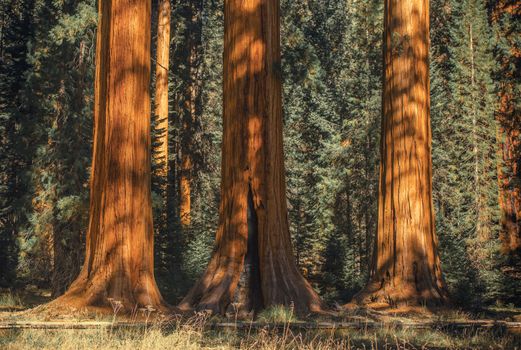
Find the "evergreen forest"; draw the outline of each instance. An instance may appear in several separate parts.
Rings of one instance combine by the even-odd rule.
[[[188,319],[201,312],[220,319],[266,321],[268,325],[298,317],[299,322],[318,319],[333,323],[355,316],[411,314],[443,315],[458,310],[471,319],[491,318],[521,326],[521,3],[511,0],[0,0],[0,326],[27,316],[14,316],[20,309],[43,321],[61,320],[63,315],[112,315],[137,322],[175,315]],[[286,338],[244,341],[238,337],[230,348],[352,348],[340,338],[285,343]],[[0,348],[68,348],[62,343],[31,343],[0,329]],[[199,349],[193,343],[153,344],[142,348]],[[503,348],[521,347],[521,339],[502,334]],[[106,348],[89,337],[83,345],[69,344],[70,348]],[[445,348],[481,348],[484,344],[451,345]],[[115,342],[114,349],[138,346]]]

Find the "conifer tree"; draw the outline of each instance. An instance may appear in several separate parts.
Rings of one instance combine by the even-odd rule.
[[[328,261],[325,272],[338,291],[339,297],[346,301],[362,288],[367,280],[371,263],[370,259],[377,222],[378,163],[379,155],[377,146],[379,139],[381,104],[381,49],[383,4],[379,1],[351,1],[338,16],[338,21],[347,22],[343,40],[338,43],[331,54],[324,53],[332,60],[329,76],[334,77],[332,86],[333,96],[331,100],[335,103],[340,125],[333,138],[328,142],[324,156],[328,161],[321,165],[323,169],[335,169],[324,171],[322,178],[330,182],[337,181],[335,200],[328,206],[334,208],[333,221],[335,225],[335,231],[328,243]],[[325,30],[332,37],[337,30],[330,28]]]
[[[0,267],[0,286],[5,287],[9,286],[15,281],[19,255],[17,241],[20,225],[23,220],[23,195],[26,189],[23,180],[23,170],[29,161],[23,151],[25,145],[23,134],[27,129],[21,125],[25,122],[22,105],[23,77],[31,65],[27,61],[27,43],[32,37],[31,20],[30,11],[34,5],[33,1],[9,0],[1,0],[0,5],[2,11],[0,22],[0,181]]]
[[[393,0],[385,0],[384,25],[384,72],[381,144],[380,181],[378,207],[378,230],[375,243],[372,272],[368,284],[354,299],[358,303],[384,302],[390,305],[405,304],[444,303],[447,295],[442,276],[434,225],[434,213],[432,203],[432,174],[429,82],[429,1],[404,2]]]
[[[436,211],[436,225],[440,239],[440,248],[445,276],[453,301],[478,307],[484,302],[500,299],[506,278],[500,269],[503,261],[499,255],[498,226],[499,214],[497,200],[498,190],[496,176],[498,161],[496,154],[496,137],[497,127],[494,120],[495,100],[494,95],[495,85],[491,78],[494,63],[491,50],[493,41],[483,1],[441,1],[434,1],[432,43],[432,93],[434,192]]]
[[[202,25],[204,4],[204,0],[188,1],[184,0],[176,3],[175,9],[176,17],[176,32],[174,37],[179,41],[174,54],[174,72],[176,81],[180,81],[175,92],[175,108],[177,136],[177,156],[178,210],[179,220],[185,235],[189,233],[192,219],[192,202],[195,179],[201,164],[201,155],[198,148],[201,123],[201,99]]]
[[[151,198],[150,111],[150,18],[151,10],[150,1],[138,0],[131,3],[115,0],[110,3],[100,2],[96,54],[95,98],[94,121],[95,128],[91,179],[90,218],[86,241],[86,259],[80,274],[64,295],[53,302],[50,307],[88,308],[112,313],[114,303],[125,312],[131,312],[137,308],[147,308],[151,310],[164,310],[166,306],[158,290],[154,276],[153,232]]]
[[[380,1],[343,1],[283,1],[283,57],[285,130],[290,226],[299,268],[325,299],[348,301],[361,287],[367,278],[370,252],[376,224],[376,212],[378,141],[380,115],[382,11]]]
[[[221,155],[218,151],[222,137],[222,94],[223,34],[224,30],[223,1],[204,0],[200,17],[201,23],[201,42],[200,65],[196,71],[200,80],[200,97],[197,120],[201,123],[192,123],[190,131],[195,142],[191,149],[193,159],[196,160],[192,175],[191,223],[188,235],[185,228],[184,236],[184,248],[179,254],[182,258],[185,290],[181,294],[185,294],[205,269],[211,253],[214,237],[218,222],[219,200],[220,167]]]
[[[180,305],[182,309],[207,309],[217,313],[225,313],[232,302],[240,304],[239,308],[249,311],[276,305],[294,305],[296,312],[320,311],[321,305],[320,299],[299,273],[294,262],[287,219],[282,142],[282,106],[280,61],[279,2],[275,0],[254,0],[245,2],[238,0],[226,0],[225,5],[224,76],[224,102],[220,220],[216,238],[216,247],[206,271]]]
[[[290,229],[294,245],[297,264],[307,279],[315,285],[319,282],[326,240],[331,228],[330,223],[320,216],[323,205],[317,205],[327,199],[320,195],[325,192],[319,188],[320,176],[318,163],[323,149],[322,141],[330,136],[331,126],[328,122],[332,113],[328,113],[325,80],[326,75],[319,57],[319,53],[313,42],[317,29],[313,21],[314,15],[309,1],[294,2],[287,1],[282,3],[283,20],[282,25],[282,46],[283,50],[282,65],[284,80],[284,87],[283,91],[285,119],[285,153],[287,164],[287,180],[289,205]]]
[[[39,7],[34,15],[39,21],[28,58],[32,65],[26,76],[25,105],[33,116],[36,124],[31,136],[35,146],[29,179],[33,198],[28,214],[29,224],[24,230],[22,242],[35,241],[33,246],[25,250],[26,257],[20,267],[21,273],[27,277],[40,277],[42,282],[50,282],[52,292],[55,297],[63,293],[78,274],[81,264],[85,228],[88,212],[86,203],[88,199],[87,186],[90,155],[92,91],[89,81],[92,77],[94,34],[96,19],[92,1],[58,3],[51,6]]]

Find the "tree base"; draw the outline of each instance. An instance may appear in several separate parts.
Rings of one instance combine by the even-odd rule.
[[[402,284],[393,286],[389,285],[381,287],[381,283],[377,282],[373,282],[368,284],[365,288],[354,296],[352,302],[344,306],[348,308],[353,305],[364,306],[379,309],[387,309],[409,307],[440,307],[448,303],[447,294],[434,288],[425,289],[418,291],[414,285]]]
[[[332,315],[324,309],[320,300],[316,294],[310,295],[306,298],[297,302],[283,303],[271,303],[257,307],[248,307],[252,305],[239,302],[234,302],[230,303],[229,300],[234,300],[237,294],[229,295],[222,295],[218,296],[215,291],[205,291],[198,301],[193,299],[193,295],[190,295],[177,306],[178,312],[185,313],[206,312],[215,315],[229,316],[238,319],[254,319],[261,311],[278,305],[292,309],[296,315],[307,317],[312,314],[319,315]]]
[[[79,314],[84,316],[111,315],[126,318],[139,319],[137,320],[156,318],[173,313],[173,308],[164,301],[159,292],[153,280],[143,284],[151,288],[130,288],[124,283],[118,284],[110,283],[98,278],[87,279],[80,276],[70,287],[65,294],[47,304],[43,305],[34,309],[36,313],[55,315],[75,315]],[[148,280],[144,277],[144,281]]]
[[[245,319],[252,319],[261,311],[267,308],[279,305],[293,309],[296,315],[306,316],[310,314],[324,314],[322,303],[319,297],[305,280],[299,275],[292,275],[290,268],[286,277],[286,284],[298,287],[287,290],[282,287],[283,282],[275,283],[265,290],[259,280],[253,284],[243,283],[245,275],[241,265],[237,263],[234,267],[228,266],[217,269],[215,263],[220,258],[214,257],[206,272],[180,304],[178,308],[182,313],[199,312],[206,312],[222,316],[230,315],[234,318]],[[220,274],[222,270],[227,271],[230,275]]]
[[[96,305],[85,303],[81,298],[65,296],[62,296],[48,303],[26,311],[27,314],[38,318],[51,319],[67,319],[69,318],[77,320],[78,318],[85,319],[98,319],[104,316],[111,316],[115,319],[121,320],[144,321],[144,320],[152,322],[165,320],[175,313],[174,309],[166,304],[158,305],[154,307],[141,307],[137,306],[133,309],[122,308],[116,303],[111,302],[107,300],[107,304],[102,304]]]

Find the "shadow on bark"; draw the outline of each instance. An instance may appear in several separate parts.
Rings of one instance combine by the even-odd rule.
[[[321,311],[322,304],[318,296],[300,274],[294,260],[288,227],[283,157],[279,21],[279,0],[256,0],[246,1],[232,0],[225,2],[224,76],[224,103],[220,218],[213,255],[205,273],[180,304],[182,310],[209,310],[215,313],[223,314],[232,309],[248,312],[276,305],[283,305],[295,308],[296,312],[303,314]]]

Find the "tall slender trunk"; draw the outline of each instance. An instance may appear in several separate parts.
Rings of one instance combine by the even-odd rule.
[[[476,217],[476,221],[478,225],[477,230],[479,236],[481,231],[480,224],[480,214],[481,210],[480,205],[480,194],[479,163],[478,138],[477,119],[477,115],[474,104],[472,104],[472,136],[473,142],[474,164],[474,179],[475,201]],[[472,24],[469,22],[469,50],[471,66],[471,97],[474,102],[475,98],[475,88],[476,84],[475,79],[475,74],[474,41]]]
[[[81,273],[65,294],[50,304],[58,307],[67,306],[110,313],[114,312],[113,306],[126,313],[141,308],[164,309],[166,306],[157,288],[153,270],[153,234],[151,201],[150,106],[149,86],[150,80],[150,0],[109,0],[98,2],[99,19],[97,39],[94,122],[94,142],[91,181],[90,216],[86,242],[86,258]]]
[[[182,226],[185,227],[189,226],[191,223],[191,181],[192,159],[188,149],[182,155],[181,169],[180,178],[180,221]]]
[[[168,181],[167,177],[169,172],[168,151],[169,125],[169,121],[168,116],[169,112],[168,95],[169,90],[168,87],[169,62],[170,44],[171,8],[170,0],[160,0],[159,7],[157,35],[156,62],[155,110],[155,114],[158,119],[158,123],[157,128],[160,132],[159,140],[160,144],[158,152],[162,165],[157,171],[157,175],[163,179],[164,187],[168,186]],[[166,196],[166,188],[163,188],[163,192]],[[168,198],[163,198],[165,204]]]
[[[382,302],[387,305],[406,304],[441,303],[447,298],[442,278],[433,218],[429,72],[429,0],[410,1],[386,0],[384,26],[384,79],[379,199],[378,204],[378,229],[374,252],[374,262],[368,284],[353,300],[358,303]]]
[[[366,28],[365,33],[365,43],[367,48],[366,55],[365,66],[364,68],[367,75],[366,95],[365,106],[367,114],[366,116],[364,125],[366,130],[364,159],[365,159],[364,165],[365,175],[365,198],[368,199],[372,197],[370,185],[373,180],[374,174],[373,170],[371,167],[370,157],[374,151],[371,141],[370,130],[371,123],[369,110],[371,103],[370,99],[371,95],[371,81],[370,76],[371,72],[370,55],[370,37],[368,28],[370,23],[365,23]],[[365,238],[364,257],[364,262],[366,266],[370,266],[371,259],[370,250],[370,241],[372,222],[373,221],[369,218],[375,214],[370,210],[370,205],[367,205],[364,211]],[[367,273],[369,269],[365,268],[363,273]]]
[[[216,246],[207,270],[179,306],[183,309],[208,309],[218,313],[225,313],[232,302],[237,300],[237,296],[243,295],[236,307],[256,310],[274,305],[293,305],[298,313],[321,310],[321,300],[297,270],[292,249],[288,223],[282,135],[282,105],[281,88],[279,0],[225,0],[224,76],[224,104],[220,220],[216,238]],[[244,276],[245,259],[248,260],[246,275]]]
[[[180,222],[183,228],[190,226],[192,219],[192,189],[194,161],[197,161],[195,145],[194,134],[198,131],[199,121],[198,119],[199,115],[198,105],[200,97],[200,92],[201,80],[199,75],[200,71],[200,55],[202,28],[202,16],[203,4],[202,0],[198,0],[189,2],[188,7],[186,20],[188,25],[186,40],[186,61],[187,69],[185,78],[187,82],[186,89],[184,93],[184,115],[181,127],[181,144],[180,153],[181,153],[179,178],[179,204]]]

